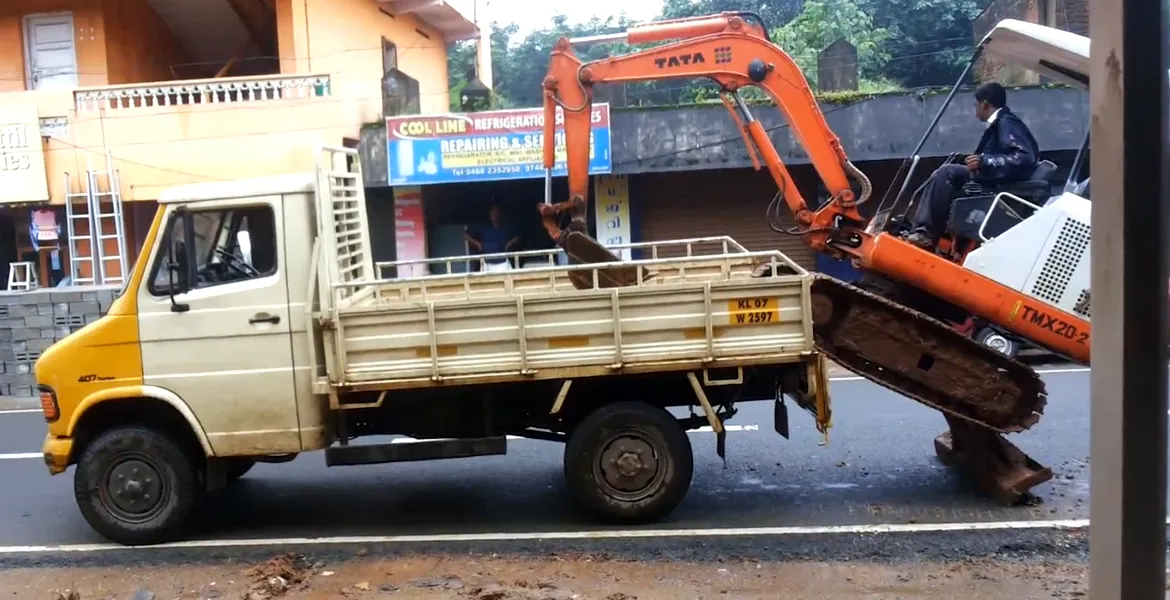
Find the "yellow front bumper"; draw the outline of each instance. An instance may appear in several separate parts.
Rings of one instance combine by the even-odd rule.
[[[61,474],[68,468],[72,454],[74,440],[71,438],[65,438],[54,436],[50,434],[45,437],[42,448],[44,461],[51,475]]]

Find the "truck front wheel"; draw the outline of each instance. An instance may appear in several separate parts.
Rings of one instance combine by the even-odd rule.
[[[573,430],[565,447],[564,470],[568,489],[578,503],[605,521],[622,524],[635,524],[655,522],[672,512],[687,494],[693,471],[692,449],[686,432],[668,411],[643,402],[621,402],[602,407],[585,417]]]
[[[76,501],[83,516],[98,533],[114,542],[127,545],[151,544],[171,541],[184,526],[198,496],[197,478],[191,459],[176,441],[150,428],[133,425],[114,428],[102,433],[87,445],[77,463],[74,484]]]

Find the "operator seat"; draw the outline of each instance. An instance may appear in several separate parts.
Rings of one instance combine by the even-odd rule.
[[[1027,180],[997,183],[975,180],[964,186],[962,195],[953,202],[946,229],[952,236],[982,242],[978,232],[999,193],[1008,193],[1037,206],[1043,206],[1052,195],[1053,178],[1057,171],[1057,166],[1049,160],[1041,160]],[[997,204],[982,233],[989,239],[994,238],[1032,214],[1034,210],[1026,205],[1008,199]]]

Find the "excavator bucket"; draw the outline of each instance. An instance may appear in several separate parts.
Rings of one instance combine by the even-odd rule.
[[[1051,479],[1053,475],[1051,469],[1042,466],[1005,439],[1002,435],[984,427],[952,417],[947,416],[949,430],[934,439],[936,455],[943,464],[961,471],[975,482],[976,486],[1001,504],[1011,506],[1025,503],[1032,498],[1028,490]]]
[[[568,256],[571,264],[584,264],[620,262],[620,258],[589,235],[578,231],[569,231],[561,236],[561,245]],[[638,283],[638,269],[634,266],[615,266],[588,270],[579,270],[571,271],[569,277],[576,289],[594,289],[594,273],[596,273],[597,287],[601,288],[624,287]]]

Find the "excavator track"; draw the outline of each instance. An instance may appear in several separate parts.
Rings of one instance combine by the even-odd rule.
[[[942,462],[967,472],[981,489],[1004,504],[1016,504],[1029,498],[1027,490],[1052,478],[1051,470],[1033,461],[1000,434],[1025,431],[1038,421],[1046,404],[1045,384],[1030,367],[977,343],[938,320],[829,276],[814,274],[810,290],[815,341],[818,350],[843,367],[875,383],[944,413],[951,430],[935,438],[935,450]]]
[[[934,439],[935,451],[941,462],[965,472],[981,490],[1007,506],[1031,500],[1028,490],[1052,478],[1051,470],[1037,463],[1004,438],[1002,434],[1027,430],[1038,421],[1046,404],[1045,384],[1030,367],[977,343],[942,322],[879,295],[825,275],[811,274],[811,308],[816,349],[838,364],[875,383],[943,413],[950,429]],[[617,261],[618,257],[588,235],[574,230],[560,240],[574,265]],[[637,280],[633,267],[610,267],[596,277],[599,287],[623,287]],[[593,287],[592,277],[576,276],[571,278],[578,290]]]

